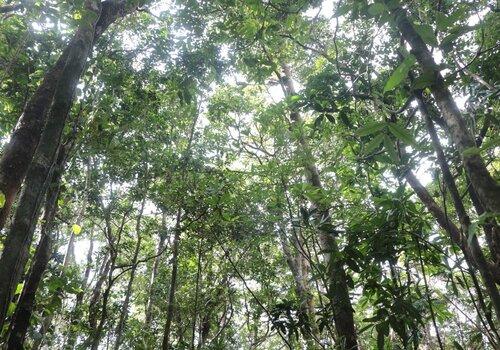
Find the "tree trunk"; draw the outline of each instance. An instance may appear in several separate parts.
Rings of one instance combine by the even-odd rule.
[[[465,244],[464,239],[462,239],[460,230],[456,225],[449,220],[446,214],[439,206],[430,195],[426,189],[418,180],[412,172],[408,171],[406,174],[406,179],[424,205],[434,217],[438,223],[450,236],[452,241],[460,247],[468,264],[477,267],[481,275],[496,312],[497,318],[500,317],[500,301],[499,292],[484,256],[481,251],[478,244],[471,244],[470,250]],[[477,237],[473,236],[473,240],[477,240]]]
[[[93,243],[94,243],[93,236],[93,229],[90,232],[90,244],[87,256],[86,268],[84,274],[84,276],[81,287],[81,291],[77,293],[75,304],[70,316],[70,327],[67,341],[64,349],[72,350],[76,343],[77,338],[77,334],[72,330],[80,323],[80,317],[82,314],[80,310],[86,288],[92,267]]]
[[[389,5],[392,1],[386,0],[400,32],[405,40],[410,44],[413,53],[420,64],[424,72],[433,75],[434,81],[430,88],[447,126],[452,140],[456,145],[461,156],[465,168],[473,186],[486,209],[494,213],[500,213],[500,186],[492,177],[488,171],[485,164],[476,147],[475,140],[469,132],[465,122],[447,86],[431,53],[422,39],[415,30],[409,19],[405,10],[400,7],[396,7]]]
[[[166,215],[164,212],[162,215],[162,231],[159,236],[159,241],[155,259],[154,258],[151,274],[149,286],[148,298],[146,305],[145,319],[146,329],[150,329],[153,317],[154,294],[154,285],[158,271],[165,242],[166,238],[165,225],[166,227]]]
[[[116,339],[114,347],[115,350],[119,350],[121,345],[123,332],[126,324],[131,294],[136,271],[142,236],[140,232],[142,215],[144,210],[146,196],[145,195],[142,201],[141,208],[137,220],[136,225],[136,229],[137,241],[132,261],[132,265],[129,282],[128,283],[124,301],[121,309],[120,318],[116,330]]]
[[[462,240],[464,245],[468,245],[472,255],[475,261],[486,261],[476,236],[469,241],[467,238],[471,222],[463,203],[462,199],[450,170],[432,119],[430,117],[426,102],[423,97],[421,92],[417,90],[416,94],[418,105],[427,127],[433,147],[436,153],[438,163],[442,172],[445,184],[450,193],[453,202],[455,207],[462,231]],[[497,253],[498,248],[494,243],[500,243],[500,241],[491,238],[491,233],[495,227],[488,223],[485,228],[491,251]],[[500,275],[497,264],[487,264],[491,275],[495,278]],[[498,255],[493,253],[493,259],[496,261]]]
[[[0,230],[4,227],[17,193],[28,171],[43,131],[49,109],[57,109],[59,102],[55,95],[57,89],[63,94],[73,95],[85,63],[95,42],[109,26],[118,18],[126,15],[137,9],[138,5],[131,2],[107,0],[99,4],[100,9],[91,9],[92,12],[97,12],[96,21],[90,22],[86,19],[82,20],[72,39],[64,50],[52,69],[46,73],[42,82],[28,102],[10,138],[4,149],[0,163],[0,190],[5,196],[5,204],[0,210]],[[71,69],[73,74],[67,74]],[[64,109],[63,105],[58,107]]]
[[[41,231],[41,237],[34,256],[32,265],[19,300],[14,314],[10,323],[10,334],[8,340],[8,349],[22,349],[35,303],[36,292],[50,259],[53,249],[53,241],[54,219],[57,208],[57,200],[59,193],[62,173],[66,157],[66,153],[63,148],[58,157],[56,168],[52,176],[50,188],[47,194],[44,212],[43,223]]]
[[[340,252],[333,234],[330,229],[331,225],[331,217],[328,209],[324,207],[319,201],[311,201],[316,208],[315,218],[318,224],[318,230],[319,240],[323,250],[325,251],[324,260],[327,267],[328,277],[328,294],[332,304],[335,327],[339,337],[339,345],[345,349],[353,350],[358,348],[356,331],[354,321],[353,309],[351,304],[347,282],[347,276],[342,262],[337,258]],[[315,160],[305,137],[302,133],[298,139],[298,144],[302,153],[300,157],[302,160],[307,180],[315,189],[322,190],[322,185],[318,170],[314,161]],[[284,76],[282,79],[284,92],[286,96],[292,96],[296,94],[291,77],[290,68],[286,64],[282,64]],[[290,118],[294,127],[300,127],[303,122],[301,117],[297,111],[291,111]]]
[[[305,259],[300,250],[296,250],[295,254],[291,251],[288,239],[283,228],[280,228],[280,240],[285,259],[294,279],[295,285],[295,292],[300,301],[300,313],[306,319],[310,329],[306,332],[304,336],[306,340],[308,349],[316,349],[318,345],[314,342],[320,338],[320,333],[316,322],[315,311],[313,300],[313,295],[308,280],[308,268],[304,269],[305,266],[309,267],[309,263]]]
[[[73,48],[75,40],[80,34],[77,32],[52,69],[47,72],[42,82],[28,102],[10,138],[10,140],[5,146],[0,163],[0,191],[4,193],[5,197],[5,202],[4,207],[0,209],[0,230],[3,228],[8,217],[16,195],[25,177],[37,146],[42,132],[48,110],[51,104],[55,89],[66,63],[69,53]]]
[[[84,68],[93,39],[94,28],[93,24],[82,25],[77,44],[71,52],[70,52],[54,94],[54,100],[50,110],[47,122],[36,151],[34,161],[29,169],[25,184],[13,222],[5,240],[3,253],[0,259],[0,329],[3,324],[6,312],[14,290],[19,280],[28,256],[29,249],[39,213],[41,201],[45,193],[59,147],[61,137],[67,117],[72,103],[77,82]]]
[[[109,268],[107,276],[106,274],[107,285],[102,298],[102,306],[98,324],[96,326],[97,320],[97,309],[94,309],[95,315],[94,324],[90,323],[91,334],[86,343],[90,343],[90,350],[97,350],[100,342],[108,314],[108,303],[112,287],[116,281],[120,274],[113,278],[113,274],[116,268],[116,261],[118,256],[120,243],[128,212],[124,214],[120,225],[118,229],[116,239],[113,239],[112,226],[109,207],[105,209],[103,205],[103,211],[104,211],[108,243],[110,249]],[[89,346],[82,346],[85,348]]]
[[[106,280],[111,266],[111,261],[110,256],[108,251],[104,258],[98,274],[98,278],[92,292],[89,302],[89,314],[88,319],[90,329],[95,330],[97,326],[98,308],[98,303],[101,296],[102,287]]]
[[[170,285],[168,299],[166,320],[165,325],[162,344],[162,350],[168,350],[171,348],[170,339],[171,326],[174,315],[175,291],[176,291],[177,283],[178,257],[179,250],[180,232],[181,211],[180,207],[177,212],[176,223],[174,231],[174,237],[172,245],[172,267]]]
[[[34,161],[29,168],[24,187],[13,222],[5,240],[3,253],[0,259],[0,329],[2,328],[7,310],[13,291],[18,283],[28,257],[28,253],[40,209],[40,204],[46,190],[47,185],[58,150],[61,136],[73,99],[77,84],[82,73],[94,41],[118,16],[123,16],[129,11],[137,8],[138,4],[134,5],[127,5],[126,1],[114,2],[106,2],[100,3],[99,9],[92,9],[96,14],[96,22],[83,21],[73,40],[74,44],[71,48],[54,90],[53,101],[51,105],[46,124],[41,136],[37,136],[41,129],[38,122],[36,132],[27,132],[25,140],[41,139],[34,156]],[[3,154],[9,156],[10,162],[0,162],[0,173],[15,173],[17,178],[23,178],[27,171],[21,172],[17,169],[28,169],[32,154],[24,153],[24,157],[19,157],[18,151],[37,147],[16,138],[15,142],[11,141],[7,147],[8,152]],[[33,120],[21,121],[17,123],[23,131],[19,135],[26,131],[23,126],[32,125]],[[46,109],[51,101],[43,100],[41,104]],[[11,163],[19,159],[20,168]],[[14,149],[10,145],[17,145]],[[39,114],[33,113],[32,117]]]

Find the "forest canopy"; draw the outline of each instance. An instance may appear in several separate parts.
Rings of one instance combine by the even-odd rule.
[[[378,349],[500,349],[500,7],[494,0],[0,0],[0,349],[159,349],[168,350],[265,349],[349,350]]]

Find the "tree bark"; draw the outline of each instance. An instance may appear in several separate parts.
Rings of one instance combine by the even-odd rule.
[[[100,267],[97,280],[92,292],[89,302],[89,314],[88,318],[89,328],[93,330],[97,329],[98,305],[101,294],[102,288],[106,280],[110,270],[111,266],[111,261],[109,252],[107,252]]]
[[[102,297],[102,306],[98,324],[97,321],[97,310],[95,309],[95,325],[91,324],[91,334],[86,344],[90,343],[90,350],[98,350],[100,342],[108,314],[108,303],[112,287],[121,274],[119,274],[115,277],[112,276],[116,268],[116,261],[118,257],[119,249],[123,231],[125,225],[128,212],[124,214],[120,225],[118,229],[116,239],[113,239],[112,225],[111,221],[110,208],[103,207],[106,225],[106,236],[108,240],[108,244],[110,249],[109,258],[109,271],[105,278],[107,281],[107,285]]]
[[[130,299],[134,280],[137,267],[137,263],[141,244],[142,236],[140,232],[142,215],[144,210],[146,196],[145,195],[142,201],[141,208],[137,220],[136,225],[136,229],[137,241],[134,252],[132,262],[132,266],[130,274],[130,278],[127,287],[125,297],[121,310],[120,317],[116,330],[116,338],[114,348],[115,350],[119,350],[122,342],[122,337],[125,326],[127,321]]]
[[[171,326],[174,315],[175,299],[175,295],[177,284],[178,256],[179,251],[180,233],[181,210],[180,207],[177,211],[176,223],[174,230],[174,237],[172,245],[172,267],[167,307],[167,312],[162,344],[162,350],[168,350],[171,348],[170,339]]]
[[[459,229],[454,223],[450,221],[445,212],[439,206],[430,195],[427,190],[418,180],[412,172],[408,171],[406,174],[406,179],[419,198],[436,220],[441,227],[450,235],[452,242],[458,245],[462,251],[467,262],[472,266],[476,266],[481,275],[496,312],[498,318],[500,314],[500,298],[497,286],[482,252],[479,247],[479,244],[471,244],[470,249],[466,244]],[[473,239],[478,240],[474,235]]]
[[[84,277],[81,286],[81,291],[77,293],[75,304],[71,313],[70,318],[70,327],[67,341],[64,349],[72,350],[76,343],[77,338],[77,334],[72,330],[80,323],[80,317],[82,314],[80,310],[86,288],[87,288],[88,281],[92,267],[93,255],[93,229],[90,232],[90,244],[87,256],[86,268],[84,273]]]
[[[323,250],[325,251],[324,260],[327,267],[328,277],[328,284],[327,289],[332,305],[335,327],[339,337],[339,345],[345,349],[352,350],[358,349],[357,340],[357,336],[354,321],[354,312],[351,304],[347,282],[347,276],[342,261],[336,257],[340,254],[334,234],[330,229],[331,225],[331,218],[329,210],[322,205],[319,201],[311,201],[316,208],[315,218],[318,224],[318,230],[319,240]],[[307,140],[302,133],[297,140],[302,154],[300,155],[304,167],[307,180],[316,190],[322,190],[322,185],[320,176]],[[291,77],[290,68],[286,64],[282,64],[284,76],[280,79],[283,83],[284,92],[286,96],[292,96],[296,94]],[[300,127],[303,122],[301,117],[297,111],[290,112],[290,118],[294,127]]]
[[[64,165],[66,158],[66,152],[62,149],[58,157],[56,168],[52,176],[50,188],[47,194],[44,212],[43,223],[41,231],[41,237],[34,256],[32,265],[20,297],[10,323],[10,332],[8,340],[8,349],[22,349],[35,303],[36,292],[50,259],[53,249],[53,241],[54,219],[57,208],[57,200],[59,193],[62,174]]]
[[[67,57],[55,87],[46,87],[46,91],[54,91],[52,105],[48,98],[37,100],[44,111],[51,105],[43,133],[39,136],[44,118],[37,113],[30,114],[32,119],[18,121],[18,131],[7,147],[0,165],[0,183],[4,183],[5,174],[14,174],[19,184],[24,177],[29,166],[24,188],[10,229],[5,240],[3,253],[0,259],[0,330],[3,325],[6,313],[13,291],[19,280],[28,256],[29,248],[40,209],[40,204],[46,190],[47,185],[58,150],[61,136],[73,99],[77,84],[82,73],[94,42],[112,22],[129,11],[137,8],[138,4],[132,6],[125,1],[115,2],[116,1],[100,3],[98,9],[92,8],[95,14],[96,21],[83,21],[72,42],[73,46],[67,50]],[[13,195],[6,193],[6,197],[14,197],[19,187],[6,186]],[[30,164],[36,146],[35,161]],[[15,137],[17,135],[24,135],[24,138]],[[33,125],[37,126],[35,131]]]
[[[159,241],[155,259],[154,258],[151,274],[148,291],[148,299],[146,305],[145,319],[146,329],[150,329],[153,317],[154,294],[154,285],[158,271],[161,259],[161,253],[164,248],[166,237],[166,215],[164,212],[162,215],[162,230],[159,235]]]
[[[452,96],[448,88],[430,51],[411,23],[406,12],[403,8],[391,6],[391,0],[386,0],[386,4],[391,8],[390,12],[394,16],[396,24],[404,39],[409,43],[416,58],[425,73],[432,75],[434,81],[430,87],[432,93],[450,133],[451,139],[457,147],[462,159],[462,161],[473,186],[477,193],[479,198],[487,210],[496,213],[500,213],[500,186],[490,174],[487,169],[482,157],[479,155],[474,138],[468,131],[465,121]]]
[[[416,96],[419,108],[426,124],[431,140],[434,149],[437,157],[438,163],[442,172],[445,184],[449,191],[459,220],[462,231],[462,240],[464,245],[468,245],[475,261],[486,261],[478,241],[477,237],[473,237],[468,243],[467,237],[471,223],[470,219],[468,215],[457,187],[453,176],[451,172],[445,155],[443,150],[433,122],[428,111],[427,104],[423,97],[421,91],[417,91]],[[487,224],[485,228],[488,243],[490,244],[490,248],[493,252],[497,253],[498,246],[494,243],[500,243],[495,238],[492,238],[491,231],[495,230],[491,224]],[[492,263],[488,265],[491,274],[496,280],[500,273],[498,270],[498,265]],[[493,253],[493,259],[496,261],[498,255]]]
[[[296,250],[295,254],[291,251],[289,241],[286,235],[284,228],[280,228],[280,240],[285,259],[294,279],[295,285],[295,292],[300,301],[300,307],[299,312],[306,318],[309,329],[304,335],[309,350],[319,348],[314,341],[319,340],[320,334],[317,324],[315,314],[315,310],[313,300],[313,295],[308,280],[309,276],[308,272],[309,268],[309,264],[302,255],[301,250]]]
[[[28,256],[29,249],[39,213],[41,201],[45,193],[59,147],[61,137],[67,117],[72,103],[77,82],[84,68],[94,36],[94,23],[90,23],[83,26],[78,33],[79,37],[74,48],[68,55],[68,59],[62,73],[54,94],[54,100],[49,113],[48,119],[35,154],[35,159],[29,169],[25,184],[13,222],[5,240],[3,253],[0,259],[0,329],[3,324],[8,305],[12,296],[13,291],[19,280]]]
[[[5,204],[0,210],[0,231],[3,227],[11,211],[12,205],[31,164],[45,125],[49,108],[57,108],[58,101],[53,99],[57,88],[65,94],[73,95],[77,84],[83,70],[83,66],[88,57],[95,42],[102,34],[117,18],[125,16],[138,8],[138,4],[125,1],[108,0],[100,3],[100,10],[92,9],[97,15],[95,21],[82,20],[81,24],[53,67],[45,75],[41,83],[28,102],[10,138],[4,149],[0,162],[0,190],[5,196]],[[73,69],[75,74],[69,75],[64,73]],[[79,65],[82,69],[76,69]],[[57,104],[51,107],[52,103]]]

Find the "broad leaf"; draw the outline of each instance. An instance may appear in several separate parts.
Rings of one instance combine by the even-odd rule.
[[[413,137],[409,131],[402,126],[398,124],[394,123],[388,123],[388,128],[391,133],[400,140],[407,144],[414,144],[415,142]]]
[[[381,14],[387,11],[388,9],[385,4],[381,3],[373,3],[375,4],[371,4],[368,9],[368,13],[373,16],[376,16]]]
[[[369,154],[370,153],[379,147],[381,143],[382,143],[384,138],[384,134],[378,134],[378,135],[374,137],[371,141],[366,144],[364,151],[365,154]]]
[[[405,59],[396,69],[392,74],[388,80],[384,88],[384,92],[390,91],[395,88],[402,83],[407,76],[411,68],[415,64],[416,60],[415,55],[409,54]]]
[[[414,25],[414,27],[417,32],[422,39],[427,45],[434,46],[438,46],[438,42],[434,33],[434,32],[433,28],[429,25],[425,24],[426,25]]]
[[[369,135],[382,130],[385,128],[385,123],[381,122],[373,122],[357,130],[356,133],[360,137]]]

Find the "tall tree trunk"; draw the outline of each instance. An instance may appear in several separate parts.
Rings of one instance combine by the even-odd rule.
[[[12,293],[18,283],[26,262],[33,234],[39,214],[41,201],[45,193],[59,147],[61,137],[67,117],[72,103],[77,82],[84,68],[94,36],[94,22],[82,26],[77,43],[74,48],[68,55],[68,59],[58,82],[54,95],[54,99],[49,114],[48,119],[35,154],[34,161],[29,169],[25,184],[13,222],[5,240],[3,253],[0,259],[0,329],[3,324]]]
[[[113,274],[116,268],[116,261],[118,257],[119,249],[123,231],[125,225],[128,212],[124,214],[120,225],[117,232],[117,237],[113,238],[112,226],[110,212],[110,207],[106,208],[103,207],[106,225],[106,237],[107,237],[110,250],[109,267],[108,273],[106,277],[107,281],[107,285],[102,297],[101,310],[98,324],[97,321],[97,310],[93,310],[96,312],[95,324],[91,326],[91,334],[86,343],[90,345],[90,350],[98,350],[100,342],[108,314],[108,304],[111,291],[113,286],[120,274],[113,278]]]
[[[465,168],[473,186],[486,209],[494,213],[500,213],[500,185],[492,177],[488,171],[482,158],[477,151],[475,140],[468,130],[465,121],[452,96],[448,88],[430,51],[411,23],[405,10],[401,7],[393,5],[391,0],[385,0],[386,3],[395,19],[396,24],[404,39],[410,44],[412,51],[424,72],[433,76],[434,80],[430,87],[432,93],[437,104],[440,109],[444,120],[447,126],[452,140],[456,145],[461,156]]]
[[[16,178],[23,178],[27,172],[19,173],[16,166],[12,164],[14,159],[18,159],[17,152],[22,149],[36,147],[34,162],[30,165],[32,153],[20,161],[21,167],[29,168],[24,187],[14,219],[5,241],[2,255],[0,259],[0,329],[2,328],[6,313],[13,291],[18,283],[26,262],[34,230],[39,214],[41,201],[44,196],[58,150],[61,136],[73,99],[77,84],[82,73],[94,41],[119,16],[123,16],[129,11],[137,8],[138,4],[132,6],[125,1],[115,2],[108,1],[92,7],[88,10],[94,12],[96,21],[83,21],[75,36],[74,41],[54,90],[53,99],[43,132],[40,137],[36,137],[42,128],[28,134],[24,140],[40,139],[40,143],[32,147],[21,140],[11,143],[17,145],[14,149],[7,147],[10,162],[0,164],[0,169],[16,173]],[[33,120],[17,123],[26,126],[33,122]],[[32,117],[39,115],[35,113]]]
[[[172,267],[167,307],[167,312],[162,344],[162,350],[169,350],[171,347],[170,340],[171,326],[174,315],[175,299],[175,295],[177,284],[178,256],[179,250],[180,232],[181,210],[180,207],[177,211],[176,222],[174,230],[174,236],[172,246]]]
[[[119,350],[121,345],[123,332],[127,321],[130,299],[134,280],[137,267],[137,263],[141,244],[142,236],[140,232],[141,226],[141,221],[144,209],[146,196],[144,195],[141,205],[141,208],[137,220],[136,225],[136,229],[137,241],[134,252],[132,262],[132,266],[130,274],[130,278],[127,287],[125,297],[121,310],[120,317],[116,330],[116,338],[114,348],[115,350]]]
[[[201,238],[198,238],[197,249],[197,269],[195,287],[195,298],[193,308],[194,308],[192,324],[191,335],[191,343],[190,349],[195,350],[195,339],[197,320],[199,316],[199,306],[198,308],[199,297],[202,280],[202,259],[201,242]],[[201,342],[201,336],[198,341]]]
[[[102,288],[106,280],[110,270],[111,266],[111,261],[110,254],[111,253],[107,252],[100,267],[97,280],[92,292],[89,302],[88,321],[90,329],[94,330],[97,328],[98,308],[98,304],[101,297]]]
[[[115,280],[113,278],[114,262],[112,258],[111,266],[107,278],[107,285],[104,291],[102,299],[102,306],[100,318],[96,328],[91,328],[91,335],[90,339],[91,343],[90,348],[92,350],[97,350],[99,347],[99,345],[106,320],[107,316],[108,304],[110,293]]]
[[[478,247],[478,244],[473,244],[470,249],[465,245],[466,243],[462,238],[460,230],[454,223],[450,221],[446,214],[439,206],[428,192],[426,188],[422,185],[411,171],[406,172],[406,179],[424,205],[435,218],[438,223],[450,236],[452,241],[459,246],[463,253],[468,264],[477,267],[481,275],[496,312],[498,318],[500,314],[500,301],[499,292],[484,256]],[[479,249],[479,251],[474,251],[475,249]]]
[[[318,224],[318,231],[320,244],[325,252],[324,257],[328,275],[328,294],[332,304],[335,327],[339,337],[339,345],[344,348],[350,350],[358,349],[356,331],[354,321],[354,314],[350,299],[346,273],[342,262],[338,257],[339,253],[339,249],[333,233],[330,229],[331,225],[331,218],[329,209],[324,207],[319,201],[311,201],[316,208],[315,218]],[[297,141],[300,148],[302,162],[307,180],[315,189],[322,190],[322,185],[320,176],[307,140],[302,132]],[[292,96],[296,94],[292,80],[289,65],[282,64],[284,76],[280,79],[283,83],[284,92],[286,96]],[[300,115],[297,111],[290,112],[290,118],[294,127],[300,128],[303,121]]]
[[[462,231],[462,240],[464,245],[468,245],[471,253],[475,261],[486,261],[476,236],[469,240],[467,238],[471,222],[466,210],[452,174],[450,170],[435,127],[428,110],[426,101],[425,101],[421,92],[417,90],[416,94],[418,105],[427,127],[433,147],[436,153],[438,163],[442,172],[445,184],[451,196],[460,224]],[[487,264],[491,275],[495,278],[500,275],[498,269],[498,265],[493,264]],[[494,227],[490,224],[485,227],[487,236]],[[496,240],[491,238],[486,241],[490,244],[494,244]],[[489,248],[496,253],[497,246],[494,245]],[[495,253],[492,258],[496,260],[497,256]],[[490,240],[494,241],[490,243]]]
[[[62,174],[66,156],[65,148],[63,148],[59,154],[55,170],[52,176],[51,183],[46,198],[43,221],[41,232],[41,237],[34,256],[32,265],[16,308],[10,323],[10,332],[8,340],[8,349],[22,349],[35,303],[36,292],[47,266],[53,250],[53,241],[54,219],[57,208],[57,200],[59,193]]]
[[[56,89],[63,94],[73,95],[84,66],[94,43],[110,25],[118,18],[126,15],[137,9],[138,5],[122,1],[108,0],[99,4],[98,9],[91,5],[89,11],[97,13],[96,21],[89,21],[85,17],[73,37],[55,64],[45,75],[43,80],[28,102],[12,134],[8,143],[5,147],[0,162],[0,190],[5,196],[5,204],[0,210],[0,230],[3,228],[8,217],[13,203],[23,181],[26,176],[42,134],[49,109],[66,108],[65,106],[59,106],[59,97],[55,98]],[[73,74],[67,74],[71,69]]]
[[[308,268],[303,268],[309,265],[308,261],[306,261],[300,250],[296,250],[295,255],[292,251],[284,228],[280,228],[280,241],[285,258],[294,279],[295,285],[295,292],[300,301],[300,310],[301,316],[305,318],[308,325],[309,329],[304,336],[306,340],[308,349],[315,349],[319,346],[314,342],[320,339],[320,333],[316,321],[313,297],[309,283]]]
[[[94,239],[93,238],[93,230],[91,229],[89,238],[90,242],[89,249],[87,253],[86,270],[85,268],[84,277],[81,286],[81,291],[79,291],[76,297],[76,301],[70,316],[70,327],[67,341],[64,349],[72,350],[76,343],[77,337],[77,333],[72,330],[81,322],[80,317],[82,314],[80,310],[82,304],[85,291],[87,287],[88,281],[92,267]]]
[[[152,268],[151,273],[149,285],[146,305],[145,320],[146,328],[150,329],[153,317],[153,306],[155,301],[154,298],[155,294],[154,289],[155,282],[158,271],[165,242],[166,238],[166,214],[162,212],[162,226],[161,231],[159,235],[159,241],[155,259],[154,259]]]

